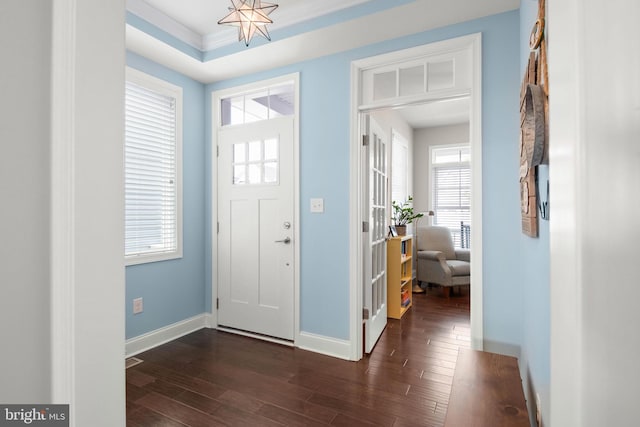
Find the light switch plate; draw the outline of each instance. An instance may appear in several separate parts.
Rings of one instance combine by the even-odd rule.
[[[135,298],[133,301],[133,314],[138,314],[143,312],[143,298]]]
[[[311,213],[323,213],[324,211],[324,199],[320,198],[314,198],[310,199],[310,209]]]

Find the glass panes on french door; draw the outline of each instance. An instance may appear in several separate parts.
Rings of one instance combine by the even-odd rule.
[[[455,246],[461,248],[461,224],[470,225],[471,215],[470,205],[471,201],[471,185],[470,152],[469,145],[461,146],[435,147],[431,151],[432,193],[433,209],[435,214],[434,225],[445,226],[451,230]]]
[[[372,312],[374,316],[386,302],[386,243],[387,227],[386,216],[387,194],[387,150],[386,145],[379,135],[372,133],[370,143],[370,189],[371,211],[370,210],[372,273],[371,279],[372,293]]]

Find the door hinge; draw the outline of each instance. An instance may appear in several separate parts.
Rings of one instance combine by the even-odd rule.
[[[217,222],[217,232],[219,235],[220,226],[219,222]]]
[[[363,135],[362,138],[362,145],[365,146],[369,146],[369,135]]]
[[[369,309],[367,308],[363,308],[363,320],[368,320],[369,318]]]
[[[369,222],[367,221],[363,221],[362,226],[362,231],[365,232],[369,232]]]
[[[216,298],[216,309],[219,309],[219,298]]]
[[[219,146],[216,146],[216,156],[219,157]]]

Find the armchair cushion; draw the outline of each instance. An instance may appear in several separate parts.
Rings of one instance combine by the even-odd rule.
[[[456,256],[453,241],[449,229],[445,227],[430,226],[432,227],[418,227],[417,234],[417,250],[434,250],[442,252],[446,259],[456,259]]]
[[[462,260],[468,262],[470,262],[470,250],[468,249],[456,249],[455,252],[457,261],[458,260]]]
[[[418,259],[425,259],[437,261],[446,261],[446,259],[443,253],[439,251],[418,250],[417,253]]]
[[[465,261],[457,260],[447,260],[446,262],[451,270],[452,276],[470,276],[470,263]]]

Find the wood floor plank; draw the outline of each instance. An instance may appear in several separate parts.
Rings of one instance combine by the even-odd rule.
[[[126,375],[126,382],[135,386],[139,387],[143,387],[151,382],[155,381],[156,377],[147,374],[140,370],[127,370]]]
[[[344,414],[338,414],[331,423],[332,426],[347,427],[356,427],[363,426],[361,427],[375,426],[376,424],[364,421],[364,420],[351,417]]]
[[[133,411],[127,411],[127,426],[130,427],[185,427],[185,425],[145,407],[140,407]]]
[[[145,395],[149,393],[149,391],[130,383],[126,383],[126,398],[127,404],[134,403],[139,399]]]
[[[469,307],[468,289],[447,299],[440,296],[440,289],[434,288],[423,294],[414,294],[414,305],[401,320],[391,319],[372,353],[357,362],[350,362],[302,350],[208,329],[203,329],[138,355],[144,362],[127,370],[127,426],[215,426],[220,425],[243,426],[306,426],[323,425],[346,426],[443,426],[456,364],[458,349],[470,348]]]
[[[345,415],[371,423],[375,425],[387,426],[391,427],[395,421],[395,417],[391,416],[375,411],[370,408],[341,399],[317,393],[312,396],[309,400],[312,402],[323,406],[330,407]]]
[[[148,373],[162,379],[167,382],[186,390],[190,390],[197,393],[213,398],[217,397],[224,393],[226,389],[193,376],[188,375],[148,362],[143,364],[145,366],[140,366],[140,370]]]
[[[230,426],[245,427],[249,426],[254,427],[281,427],[283,424],[274,421],[256,414],[254,414],[238,409],[238,408],[222,405],[214,414],[218,420],[223,420],[224,424]]]
[[[163,415],[168,418],[182,423],[188,426],[224,426],[224,423],[218,421],[212,416],[161,394],[153,392],[138,400],[138,404]]]
[[[178,402],[182,403],[188,406],[208,414],[213,414],[221,405],[219,402],[206,396],[187,390],[185,390],[174,398]]]
[[[298,426],[300,427],[311,426],[309,427],[318,426],[325,426],[326,424],[309,418],[297,413],[289,411],[279,407],[274,406],[270,404],[266,404],[258,410],[257,414],[285,425],[294,427]]]
[[[256,398],[254,398],[246,394],[237,392],[233,390],[226,390],[222,395],[217,398],[218,401],[223,403],[230,407],[234,407],[252,413],[256,413],[263,405],[264,407],[264,402]]]

